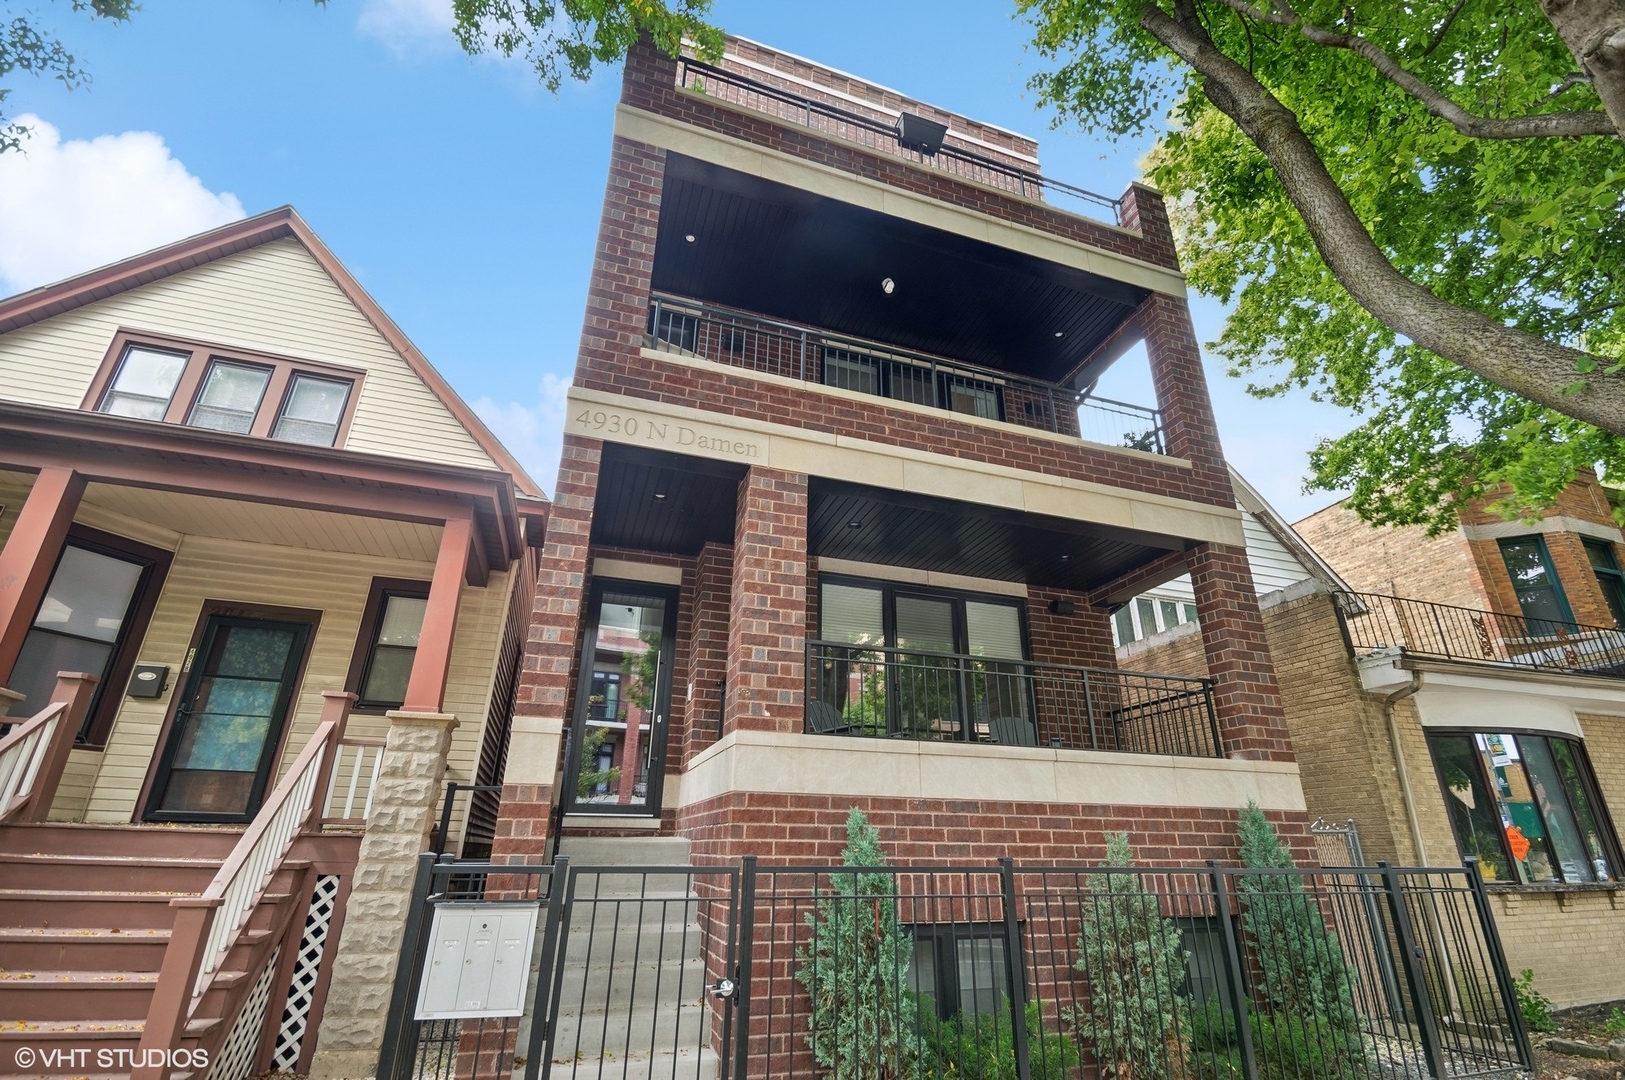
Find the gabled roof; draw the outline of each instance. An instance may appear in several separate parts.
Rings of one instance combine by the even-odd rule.
[[[338,287],[499,467],[512,475],[516,489],[524,495],[545,498],[545,493],[401,330],[291,207],[284,206],[58,282],[0,300],[0,334],[39,322],[260,245],[291,237],[304,247]]]

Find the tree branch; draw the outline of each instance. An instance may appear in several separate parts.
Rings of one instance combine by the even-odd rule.
[[[1596,135],[1619,135],[1625,126],[1616,124],[1607,111],[1575,111],[1506,118],[1487,117],[1469,112],[1437,89],[1406,69],[1381,47],[1359,35],[1328,30],[1304,20],[1286,0],[1274,0],[1275,12],[1264,12],[1241,0],[1219,0],[1223,5],[1256,20],[1297,28],[1308,40],[1325,47],[1341,49],[1360,55],[1391,83],[1420,102],[1433,115],[1448,122],[1462,134],[1481,139],[1512,139]],[[1459,4],[1446,23],[1446,30],[1460,8]]]
[[[1625,0],[1541,0],[1541,7],[1561,39],[1574,56],[1581,70],[1586,74],[1620,137],[1625,139]]]
[[[1443,300],[1399,272],[1369,235],[1292,113],[1246,70],[1215,47],[1195,19],[1172,16],[1151,0],[1146,0],[1140,21],[1143,28],[1203,76],[1203,92],[1263,152],[1304,221],[1317,250],[1340,284],[1370,313],[1396,333],[1499,386],[1606,431],[1625,434],[1625,379],[1591,378],[1576,393],[1564,391],[1577,381],[1579,365],[1611,362],[1504,325],[1480,313]]]

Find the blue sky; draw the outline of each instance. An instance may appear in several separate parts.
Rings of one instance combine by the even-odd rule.
[[[79,91],[15,76],[7,113],[37,117],[27,161],[0,161],[0,294],[38,285],[241,216],[291,202],[548,489],[553,488],[563,388],[574,362],[605,175],[618,70],[549,95],[520,64],[464,57],[447,34],[449,0],[336,0],[321,8],[306,0],[148,0],[128,25],[91,24],[61,3],[29,5],[57,27],[95,80]],[[1145,145],[1106,145],[1074,131],[1051,131],[1024,86],[1038,63],[1008,3],[952,0],[777,2],[718,0],[714,15],[727,30],[824,62],[957,111],[1040,137],[1046,173],[1115,196],[1136,176]],[[1326,504],[1333,496],[1300,492],[1307,450],[1318,437],[1350,427],[1348,418],[1301,395],[1257,403],[1210,359],[1209,372],[1222,435],[1231,461],[1291,520]],[[1140,357],[1130,354],[1102,393],[1152,405]],[[1200,339],[1216,336],[1224,313],[1212,300],[1193,297]]]

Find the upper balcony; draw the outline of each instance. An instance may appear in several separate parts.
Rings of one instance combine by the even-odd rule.
[[[951,176],[1120,226],[1124,224],[1122,201],[1043,175],[1039,169],[1036,143],[1025,137],[932,108],[870,84],[746,42],[735,41],[718,66],[685,55],[677,59],[677,87],[685,89]],[[763,54],[754,60],[739,50],[754,47]],[[786,64],[806,67],[805,73],[785,69]],[[839,87],[823,84],[832,81],[844,83]]]
[[[649,343],[653,349],[699,358],[727,366],[1087,440],[1154,453],[1166,453],[1160,411],[991,368],[681,298],[655,294],[650,306]]]
[[[1393,648],[1418,659],[1456,661],[1549,673],[1625,678],[1625,631],[1615,628],[1518,616],[1384,595],[1338,592],[1338,609],[1350,646],[1357,654]]]

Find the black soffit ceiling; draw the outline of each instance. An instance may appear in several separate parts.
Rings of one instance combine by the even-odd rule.
[[[672,153],[668,158],[652,283],[659,290],[1055,382],[1072,372],[1148,294],[1144,289]],[[891,296],[881,289],[885,277],[896,282]]]
[[[708,541],[733,545],[738,486],[746,471],[745,466],[715,462],[706,459],[605,444],[591,532],[591,544],[688,555],[696,554]]]
[[[816,478],[810,482],[809,548],[813,555],[1082,590],[1093,589],[1181,545],[1179,539]],[[745,467],[611,444],[605,447],[591,535],[593,545],[692,555],[709,542],[733,544],[738,488]]]
[[[1182,545],[1179,539],[1123,529],[814,478],[810,487],[809,544],[815,555],[1079,590],[1092,590]]]

